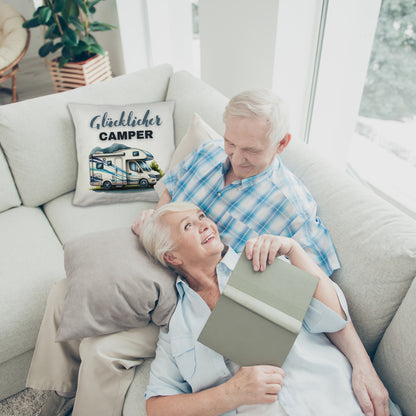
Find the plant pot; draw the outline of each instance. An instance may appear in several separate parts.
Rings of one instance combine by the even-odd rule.
[[[66,64],[60,68],[58,58],[48,61],[48,65],[54,86],[56,92],[61,92],[88,85],[107,79],[112,77],[111,68],[107,51],[105,56],[100,55],[96,55],[83,62],[72,62]]]

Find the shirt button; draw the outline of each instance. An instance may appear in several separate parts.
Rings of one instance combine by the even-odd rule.
[[[220,192],[218,192],[217,195],[219,197],[223,194]]]

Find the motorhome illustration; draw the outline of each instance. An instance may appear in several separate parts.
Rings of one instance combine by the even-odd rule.
[[[94,191],[104,191],[117,190],[129,188],[136,188],[145,189],[153,187],[162,175],[156,161],[151,153],[145,150],[137,148],[131,148],[125,145],[116,143],[106,148],[96,147],[91,150],[89,157],[90,185]],[[149,161],[153,161],[149,167]]]

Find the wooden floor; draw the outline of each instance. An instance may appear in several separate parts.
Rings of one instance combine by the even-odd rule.
[[[55,92],[53,86],[49,71],[43,59],[37,56],[33,57],[28,57],[23,59],[19,65],[19,69],[17,75],[17,87],[18,101],[21,101],[45,95],[51,94]],[[4,87],[11,87],[11,80],[9,80],[0,84],[0,105],[11,103],[11,94],[3,90]]]

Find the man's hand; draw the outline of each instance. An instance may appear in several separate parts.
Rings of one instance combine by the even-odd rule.
[[[296,241],[290,238],[266,234],[261,236],[253,238],[247,241],[245,251],[247,258],[252,261],[254,271],[265,271],[267,264],[272,264],[276,257],[282,255],[289,255],[294,246],[297,244]]]
[[[357,369],[353,368],[352,379],[352,387],[362,410],[366,416],[390,416],[389,405],[389,396],[387,390],[379,378],[373,367],[366,368],[360,367]]]
[[[132,226],[132,231],[138,236],[140,236],[140,232],[144,223],[154,214],[155,210],[153,209],[149,209],[140,213],[136,220]]]
[[[231,400],[235,401],[235,407],[242,405],[269,403],[275,402],[283,384],[284,372],[281,368],[267,365],[260,365],[249,367],[241,367],[235,375],[226,383],[227,393]]]

